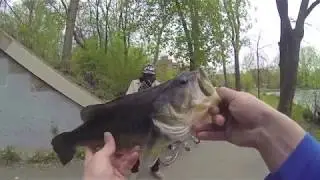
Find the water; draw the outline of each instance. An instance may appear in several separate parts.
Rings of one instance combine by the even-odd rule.
[[[307,90],[297,89],[295,94],[294,101],[296,103],[305,107],[309,107],[312,111],[314,108],[315,98],[315,96],[317,100],[317,104],[320,105],[320,89],[313,89]],[[278,91],[274,91],[276,92],[267,92],[267,94],[274,94],[272,95],[280,96],[280,92]]]

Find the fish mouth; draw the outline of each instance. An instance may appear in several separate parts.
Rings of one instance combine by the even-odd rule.
[[[198,80],[198,84],[200,89],[205,96],[212,96],[214,93],[214,88],[209,79],[207,75],[203,70],[203,69],[200,68],[199,71]]]

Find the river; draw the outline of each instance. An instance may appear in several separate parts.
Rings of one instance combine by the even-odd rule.
[[[315,96],[317,100],[317,104],[320,104],[320,89],[297,89],[294,98],[294,102],[305,107],[308,107],[312,109],[314,108],[315,100]],[[277,95],[275,96],[280,96],[280,92],[278,91],[267,91],[269,90],[265,91],[268,94]]]

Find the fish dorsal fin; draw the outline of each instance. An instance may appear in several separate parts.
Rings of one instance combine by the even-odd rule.
[[[140,108],[146,109],[146,112],[146,113],[150,113],[147,109],[149,110],[153,107],[152,104],[155,99],[164,91],[168,88],[170,87],[170,82],[172,81],[168,81],[166,82],[161,84],[157,86],[146,89],[139,92],[134,93],[126,95],[116,98],[111,101],[101,104],[97,104],[89,105],[83,108],[80,113],[81,118],[83,122],[86,122],[94,119],[98,116],[102,116],[107,114],[108,113],[112,113],[118,109],[120,108],[125,109],[142,109]]]

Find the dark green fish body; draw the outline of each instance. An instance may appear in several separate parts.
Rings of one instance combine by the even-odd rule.
[[[209,82],[205,74],[201,71],[185,72],[173,79],[154,87],[135,93],[124,96],[103,104],[89,105],[81,110],[82,125],[72,131],[62,133],[53,138],[51,143],[62,164],[66,164],[72,160],[76,146],[86,146],[94,142],[98,142],[98,144],[103,145],[103,138],[104,132],[111,132],[115,139],[117,151],[130,149],[137,145],[145,148],[144,155],[151,163],[156,159],[164,148],[172,142],[176,140],[185,138],[190,131],[191,125],[196,121],[201,120],[207,113],[209,107],[217,103],[219,99],[213,87]]]

